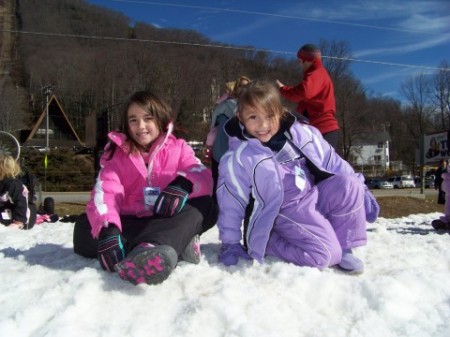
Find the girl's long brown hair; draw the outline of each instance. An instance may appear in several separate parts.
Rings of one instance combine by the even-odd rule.
[[[142,150],[142,146],[137,143],[132,136],[129,128],[128,119],[128,112],[129,108],[133,103],[138,105],[152,116],[153,116],[156,123],[161,134],[167,132],[169,124],[171,121],[171,117],[172,111],[169,105],[166,103],[155,94],[149,91],[137,91],[129,97],[124,106],[121,119],[121,126],[119,130],[126,135],[129,145],[130,153],[135,153]],[[108,151],[110,154],[107,160],[111,159],[116,149],[116,144],[111,142]]]

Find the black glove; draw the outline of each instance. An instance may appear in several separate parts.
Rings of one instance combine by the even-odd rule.
[[[114,271],[114,265],[116,264],[125,258],[125,250],[123,242],[123,238],[120,231],[117,227],[110,223],[108,228],[104,228],[100,231],[98,243],[98,251],[97,256],[101,266],[104,270],[112,272]]]
[[[173,181],[165,188],[162,191],[158,197],[153,208],[154,214],[163,217],[171,217],[180,212],[184,206],[187,200],[189,195],[192,191],[193,184],[188,180],[181,176],[177,176],[177,178]]]

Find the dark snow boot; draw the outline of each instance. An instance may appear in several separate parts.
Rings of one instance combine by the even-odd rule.
[[[195,264],[199,264],[201,259],[200,244],[200,239],[199,235],[195,235],[191,240],[187,246],[184,250],[181,255],[181,260],[191,263]]]
[[[450,230],[450,225],[447,223],[446,223],[439,219],[435,219],[437,220],[433,220],[431,224],[434,229],[437,230]]]
[[[122,279],[126,280],[136,285],[142,283],[146,283],[151,285],[161,283],[168,278],[170,274],[176,266],[178,258],[176,251],[173,247],[166,245],[155,246],[150,244],[143,243],[134,248],[125,259],[116,264],[114,268]]]

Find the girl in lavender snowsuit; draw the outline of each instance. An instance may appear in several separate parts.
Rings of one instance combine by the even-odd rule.
[[[348,272],[359,273],[363,272],[363,263],[352,254],[352,248],[366,244],[366,221],[375,222],[379,212],[379,207],[373,195],[365,187],[362,175],[356,174],[349,164],[338,155],[316,128],[297,122],[294,116],[284,112],[278,90],[271,82],[256,81],[243,89],[239,97],[237,115],[224,126],[230,138],[230,149],[220,161],[217,195],[220,210],[218,224],[222,246],[219,259],[224,265],[235,265],[240,257],[253,258],[262,262],[267,254],[298,265],[324,268],[335,265]],[[252,214],[244,234],[248,252],[240,243],[242,235],[241,224],[251,195],[255,200]]]

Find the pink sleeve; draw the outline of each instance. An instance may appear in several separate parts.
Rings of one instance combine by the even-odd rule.
[[[123,185],[120,182],[115,165],[111,163],[100,170],[96,183],[91,193],[91,198],[87,205],[86,210],[87,215],[92,228],[91,232],[94,238],[98,237],[100,230],[108,224],[113,222],[121,231],[121,223],[119,214],[120,204],[123,199],[124,191]]]
[[[182,176],[192,182],[193,186],[193,190],[189,197],[189,198],[193,198],[207,195],[211,197],[213,190],[213,181],[212,177],[211,170],[201,163],[201,161],[196,157],[194,152],[190,146],[186,142],[182,141],[181,157],[180,158],[177,174]]]

